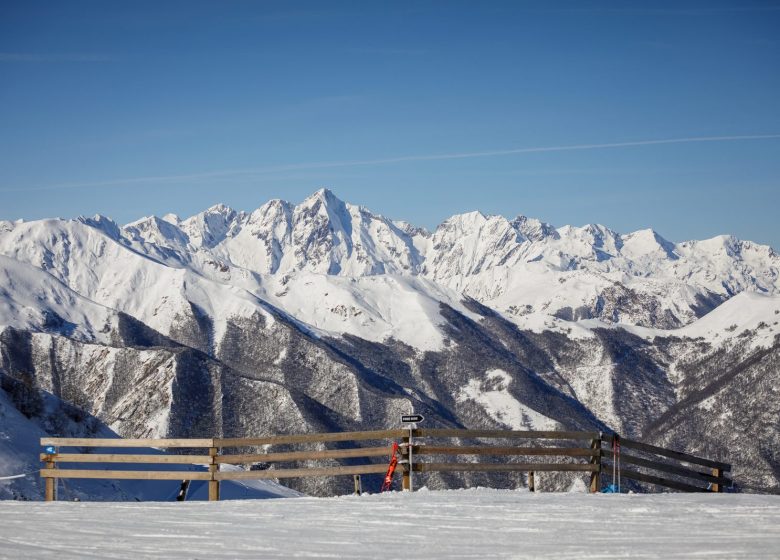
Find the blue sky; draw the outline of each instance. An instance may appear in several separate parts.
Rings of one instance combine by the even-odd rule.
[[[673,241],[730,233],[780,248],[780,2],[757,2],[452,2],[0,2],[0,219],[107,214],[122,223],[150,214],[190,215],[219,202],[250,211],[272,197],[298,201],[322,186],[385,215],[432,227],[451,214],[475,209],[512,216],[521,213],[559,225],[598,222],[624,232],[652,226]],[[727,139],[645,144],[657,139]]]

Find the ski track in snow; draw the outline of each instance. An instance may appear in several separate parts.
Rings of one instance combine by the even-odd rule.
[[[780,553],[780,500],[779,496],[666,494],[650,495],[531,494],[527,492],[483,489],[436,492],[422,490],[417,492],[325,498],[310,498],[202,503],[64,503],[0,502],[0,558],[240,558],[553,558],[560,559],[641,558],[731,558],[776,559]]]

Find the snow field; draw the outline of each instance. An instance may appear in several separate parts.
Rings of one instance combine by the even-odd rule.
[[[437,492],[422,490],[418,492],[324,498],[230,501],[210,503],[83,503],[0,502],[0,558],[249,558],[554,558],[558,559],[641,558],[731,558],[776,559],[780,554],[780,496],[667,494],[643,495],[533,494],[527,492],[483,489]]]

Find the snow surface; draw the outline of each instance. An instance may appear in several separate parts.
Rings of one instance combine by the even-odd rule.
[[[677,330],[676,335],[692,338],[702,337],[715,344],[718,338],[722,339],[738,337],[745,331],[757,330],[751,338],[751,346],[756,347],[761,346],[766,347],[771,345],[776,335],[780,333],[777,323],[778,315],[780,315],[780,296],[772,296],[751,292],[745,292],[738,294],[715,309],[698,321]]]
[[[532,494],[524,491],[478,489],[436,492],[423,490],[412,493],[394,493],[333,498],[310,498],[208,503],[80,503],[0,502],[0,558],[333,558],[504,558],[609,559],[630,557],[645,559],[680,558],[731,558],[776,559],[780,553],[780,496],[722,494],[718,495],[673,494],[645,495]]]
[[[41,494],[40,489],[41,485],[37,473],[40,468],[40,463],[37,459],[41,450],[39,439],[47,435],[44,430],[22,415],[11,403],[4,390],[0,390],[0,477],[9,477],[21,474],[30,474],[25,477],[13,479],[7,478],[0,481],[0,500],[7,499],[14,496],[13,490],[20,494],[29,495]]]
[[[423,278],[392,275],[371,276],[348,278],[302,272],[295,276],[286,278],[283,286],[273,277],[267,278],[263,298],[303,322],[317,335],[350,334],[372,341],[383,342],[393,338],[420,350],[440,351],[444,346],[444,335],[439,326],[444,320],[440,314],[440,303],[445,303],[476,321],[479,316],[464,307],[458,294]]]
[[[753,292],[743,292],[734,296],[695,322],[678,329],[657,329],[625,324],[608,324],[596,319],[581,320],[576,324],[584,329],[603,328],[622,328],[644,338],[651,340],[657,337],[669,337],[673,336],[700,339],[717,346],[728,340],[746,336],[746,330],[750,337],[751,348],[770,347],[780,332],[778,321],[780,314],[780,295],[770,295]]]
[[[110,342],[106,334],[107,326],[116,324],[116,312],[79,295],[53,276],[34,266],[0,255],[0,325],[9,325],[35,331],[53,328],[73,338],[86,341]]]
[[[43,498],[43,482],[39,475],[40,464],[38,456],[42,449],[39,443],[40,439],[49,435],[37,422],[22,415],[11,403],[5,391],[0,390],[0,501],[14,499],[20,496]],[[174,500],[180,486],[180,481],[145,481],[125,480],[119,481],[96,479],[68,479],[66,483],[59,482],[57,490],[62,499],[97,500]],[[221,484],[221,497],[226,500],[295,497],[302,495],[298,492],[272,481],[260,480],[226,481]],[[188,492],[188,500],[208,500],[207,486],[204,481],[193,481]],[[193,470],[189,465],[133,465],[135,470]],[[135,449],[134,454],[162,454],[161,450]],[[94,436],[110,438],[118,436],[104,428]],[[88,468],[109,470],[116,466],[108,464],[93,464]],[[126,453],[128,449],[102,448],[103,453]],[[56,399],[48,395],[44,401],[48,408],[54,406]],[[240,470],[236,465],[222,465],[220,470]],[[0,527],[0,537],[5,535]],[[23,474],[27,476],[11,478]],[[194,470],[206,470],[202,467]]]

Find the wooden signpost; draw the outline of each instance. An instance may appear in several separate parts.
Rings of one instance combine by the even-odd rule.
[[[402,424],[409,424],[409,429],[408,436],[403,438],[406,449],[406,467],[403,474],[402,486],[404,490],[413,491],[413,480],[412,476],[413,468],[413,431],[416,427],[416,423],[421,422],[425,419],[421,414],[402,415],[401,420]]]

